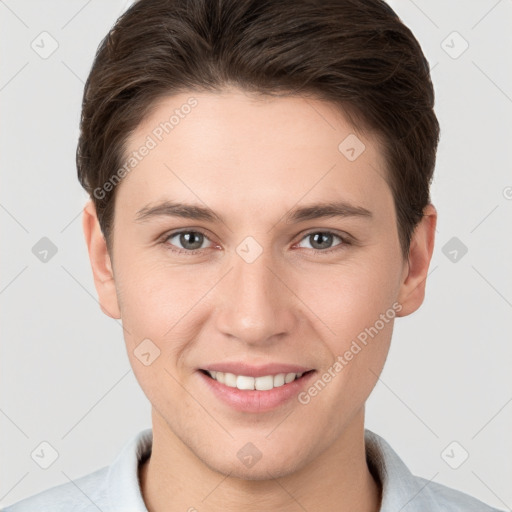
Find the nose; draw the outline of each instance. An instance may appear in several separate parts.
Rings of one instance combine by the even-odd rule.
[[[286,285],[286,272],[283,265],[279,265],[268,251],[264,250],[260,256],[253,262],[246,261],[236,253],[233,254],[231,270],[217,289],[218,299],[220,306],[217,311],[216,324],[218,329],[223,335],[238,339],[248,345],[255,345],[262,346],[274,344],[277,338],[291,332],[296,318],[294,311],[295,296]]]

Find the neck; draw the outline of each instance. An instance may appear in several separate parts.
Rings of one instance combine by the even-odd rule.
[[[291,512],[301,507],[305,510],[321,510],[327,512],[379,512],[381,496],[380,484],[374,479],[367,465],[364,438],[364,409],[362,409],[344,431],[337,441],[309,464],[285,476],[263,480],[249,480],[230,477],[207,466],[199,459],[176,437],[162,417],[153,410],[153,442],[151,455],[139,468],[139,476],[142,494],[149,512],[171,512],[200,510],[206,512],[227,512],[236,511],[255,512],[264,509]]]

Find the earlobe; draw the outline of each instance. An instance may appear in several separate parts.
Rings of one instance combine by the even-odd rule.
[[[120,310],[118,302],[112,265],[106,242],[97,218],[95,206],[90,199],[83,209],[82,226],[87,246],[96,290],[98,294],[101,309],[104,313],[112,318],[117,319],[121,318]]]
[[[423,217],[419,224],[417,225],[411,238],[408,261],[404,279],[401,286],[398,301],[402,305],[402,309],[397,316],[406,316],[417,310],[423,302],[425,294],[426,280],[434,246],[436,225],[437,221],[437,213],[435,208],[431,203],[425,208]]]

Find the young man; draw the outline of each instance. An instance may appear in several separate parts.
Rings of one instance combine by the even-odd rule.
[[[428,197],[439,136],[429,67],[417,41],[388,5],[379,0],[139,0],[120,18],[101,45],[85,88],[77,161],[79,180],[92,197],[84,209],[83,226],[95,282],[103,313],[122,320],[127,351],[134,373],[152,406],[152,428],[138,434],[111,465],[70,483],[57,486],[7,508],[7,512],[90,510],[135,512],[304,510],[330,512],[494,511],[468,495],[412,475],[386,441],[364,428],[364,406],[386,361],[395,317],[408,315],[421,307],[434,241],[436,211]]]

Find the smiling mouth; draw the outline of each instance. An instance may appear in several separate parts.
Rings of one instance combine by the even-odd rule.
[[[212,371],[201,369],[200,372],[212,379],[228,387],[235,388],[242,390],[252,390],[267,391],[278,387],[285,386],[290,383],[300,379],[316,370],[311,370],[301,373],[296,373],[292,372],[267,375],[258,377],[254,377],[242,375],[236,375],[232,373],[216,371]]]

